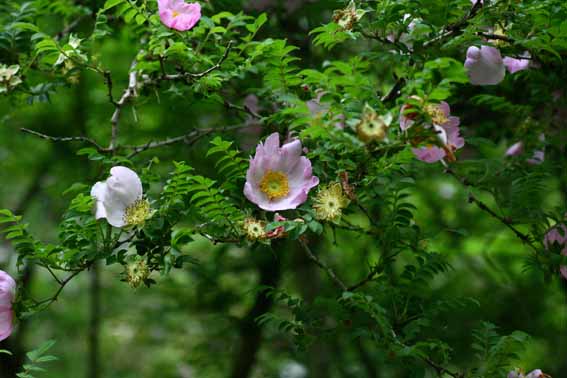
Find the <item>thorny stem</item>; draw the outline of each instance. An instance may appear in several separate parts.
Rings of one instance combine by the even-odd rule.
[[[127,86],[118,102],[113,102],[115,109],[111,119],[111,140],[110,144],[108,148],[111,151],[115,150],[117,146],[118,130],[118,126],[119,120],[121,113],[122,107],[133,97],[137,96],[136,88],[137,86],[137,73],[134,69],[136,65],[136,60],[135,58],[131,65],[130,69],[128,86]],[[111,90],[111,86],[109,86],[109,91]],[[112,100],[112,95],[110,95]]]
[[[22,132],[30,134],[52,142],[84,142],[92,145],[96,148],[98,152],[108,152],[109,150],[99,145],[97,142],[90,138],[81,136],[63,137],[57,137],[51,136],[32,130],[25,128],[20,128]]]
[[[123,146],[124,149],[131,149],[132,153],[128,157],[130,158],[142,152],[147,150],[166,146],[182,142],[188,144],[193,144],[199,139],[214,132],[224,132],[232,130],[248,128],[252,126],[245,124],[238,125],[228,126],[222,127],[200,128],[185,134],[160,141],[150,141],[146,144],[134,146]]]

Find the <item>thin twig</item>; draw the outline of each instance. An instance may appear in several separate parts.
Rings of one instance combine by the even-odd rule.
[[[458,378],[462,377],[459,373],[455,373],[436,363],[428,357],[424,357],[423,360],[425,362],[431,367],[436,370],[437,374],[441,377],[443,374],[447,374],[451,376],[451,377]]]
[[[105,82],[107,86],[107,92],[109,100],[114,106],[118,106],[115,100],[114,99],[112,91],[113,89],[113,84],[111,75],[110,71],[106,70],[103,74]]]
[[[146,150],[157,148],[179,143],[193,144],[199,139],[214,132],[224,132],[239,129],[244,129],[252,126],[245,124],[239,124],[230,126],[220,127],[202,128],[196,129],[188,133],[178,136],[159,141],[150,141],[142,145],[130,146],[120,146],[125,149],[132,150],[132,152],[128,157],[130,158]]]
[[[476,1],[473,5],[468,14],[456,23],[449,25],[445,28],[445,31],[428,41],[423,44],[423,48],[426,48],[446,38],[457,35],[461,33],[463,28],[467,25],[469,21],[477,15],[483,6],[482,1]]]
[[[504,41],[509,43],[513,43],[515,42],[514,39],[511,38],[503,35],[488,33],[482,32],[477,32],[476,34],[485,38],[495,40],[499,40]]]
[[[97,142],[90,138],[81,136],[63,137],[57,137],[51,136],[32,130],[25,128],[20,128],[21,131],[41,138],[53,142],[82,142],[87,143],[92,145],[96,148],[98,152],[107,152],[110,150],[101,146]]]
[[[192,79],[199,79],[220,68],[223,62],[227,59],[230,52],[232,48],[234,41],[229,41],[229,42],[224,52],[223,56],[219,59],[217,63],[205,70],[199,73],[193,73],[185,72],[177,74],[170,74],[162,75],[158,80],[162,80],[173,81],[183,79],[183,80],[191,78]],[[148,80],[151,82],[152,80]]]
[[[348,287],[344,283],[343,281],[339,279],[335,272],[315,255],[313,253],[305,241],[300,238],[299,240],[300,244],[306,253],[309,259],[313,261],[316,265],[323,269],[336,285],[340,287],[344,291],[348,291]]]
[[[118,130],[118,126],[119,120],[123,106],[133,97],[137,96],[136,88],[137,86],[137,73],[134,69],[136,65],[136,60],[135,58],[131,65],[130,69],[128,87],[124,91],[121,97],[118,102],[114,102],[115,110],[112,116],[111,121],[111,141],[108,149],[112,151],[117,147]]]
[[[49,266],[46,266],[46,268],[51,275],[58,283],[58,284],[62,285],[62,281],[58,278]]]
[[[405,83],[405,79],[401,77],[399,78],[398,78],[394,85],[389,92],[380,99],[382,103],[392,101],[398,98],[401,94],[401,90],[403,87]]]
[[[511,219],[505,217],[498,214],[484,203],[484,202],[477,198],[473,193],[469,193],[469,197],[468,199],[470,203],[474,203],[479,209],[485,212],[490,215],[511,230],[523,243],[527,245],[534,250],[534,252],[538,253],[538,249],[533,243],[531,239],[528,235],[523,233],[516,228],[511,220]],[[451,168],[447,167],[446,172],[452,176],[460,182],[467,187],[473,187],[473,184],[471,183],[465,178],[458,176]]]
[[[378,276],[379,276],[382,270],[382,265],[378,264],[368,273],[366,277],[357,283],[348,287],[348,291],[352,292],[365,285],[371,281]]]
[[[76,28],[80,22],[84,20],[86,18],[91,16],[91,14],[87,14],[89,15],[83,15],[75,19],[68,25],[62,30],[57,33],[54,38],[57,42],[58,41],[64,37]]]
[[[251,109],[247,106],[240,106],[232,103],[225,99],[224,104],[228,109],[232,109],[240,111],[248,114],[257,119],[261,119],[262,117],[260,114]]]
[[[66,279],[62,280],[62,281],[58,279],[57,282],[58,280],[60,286],[53,296],[44,300],[37,302],[37,306],[42,305],[46,308],[50,305],[55,301],[56,301],[66,285],[75,277],[80,273],[83,271],[81,269],[70,274]]]

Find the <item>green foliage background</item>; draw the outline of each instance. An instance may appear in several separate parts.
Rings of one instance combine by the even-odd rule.
[[[0,208],[6,242],[0,245],[1,269],[19,273],[18,331],[0,347],[12,351],[16,356],[0,355],[0,377],[12,377],[18,357],[51,339],[58,341],[48,352],[59,359],[40,364],[48,371],[34,375],[60,377],[283,377],[282,368],[292,360],[307,366],[309,377],[449,377],[440,367],[472,377],[504,377],[512,367],[540,368],[555,378],[567,376],[567,290],[559,275],[560,251],[543,251],[543,234],[567,212],[567,173],[565,169],[565,59],[567,48],[567,7],[562,0],[518,1],[487,1],[483,10],[447,38],[430,45],[426,42],[460,22],[471,10],[470,0],[392,0],[356,2],[367,12],[352,31],[340,30],[332,20],[333,11],[348,5],[342,1],[202,1],[204,17],[193,30],[179,34],[160,25],[154,1],[9,1],[0,4],[0,62],[21,65],[24,82],[0,99]],[[306,218],[305,225],[287,224],[289,238],[265,244],[246,242],[237,225],[247,216],[267,217],[241,195],[247,161],[258,141],[274,131],[299,135],[322,183],[338,181],[340,172],[348,172],[359,199],[345,212],[349,225],[316,222],[309,204],[286,216]],[[117,164],[132,165],[140,175],[157,214],[136,236],[135,247],[153,269],[149,287],[131,288],[124,280],[125,249],[102,254],[98,230],[91,212],[90,186]],[[453,114],[459,116],[467,144],[448,173],[440,163],[429,165],[415,159],[397,127],[400,106],[412,95],[450,103]],[[519,55],[528,49],[540,67],[510,75],[498,87],[469,86],[462,64],[468,45],[480,43],[487,25],[502,24],[513,42],[500,45],[503,55]],[[363,145],[353,132],[365,103],[394,118],[389,134],[390,144]],[[108,151],[114,105],[109,99],[109,76],[113,102],[120,100],[134,59],[144,85],[122,109],[116,151]],[[354,285],[376,269],[376,277],[358,290],[342,290],[306,256],[297,236],[306,235],[310,249],[348,284]],[[59,278],[70,275],[58,267],[82,270],[48,306],[37,305],[29,298],[50,298],[60,287],[45,267],[53,268]],[[387,41],[388,34],[407,32],[406,12],[421,20],[412,33],[413,48]],[[241,347],[260,330],[258,356],[249,375],[237,372],[251,354]],[[51,136],[88,136],[101,146],[84,141],[54,142],[21,131],[22,127]],[[538,134],[546,133],[544,165],[530,166],[524,159],[539,146]],[[503,158],[506,147],[522,139],[528,152],[523,157]],[[321,94],[328,111],[311,115],[307,103]],[[245,97],[256,95],[259,109],[247,111]],[[179,137],[179,142],[155,149],[148,144]],[[384,100],[396,83],[403,83],[400,96]],[[93,362],[93,329],[98,336],[99,358]],[[274,303],[264,311],[256,312],[257,298]],[[507,226],[511,224],[530,239],[526,244]],[[93,282],[98,282],[100,303],[93,304]],[[338,114],[345,116],[345,131],[335,128]],[[22,215],[27,226],[14,222],[13,214]],[[482,210],[480,203],[494,210],[500,219]],[[197,74],[165,80],[165,75]],[[54,65],[62,53],[65,63]],[[73,37],[83,40],[73,48]]]

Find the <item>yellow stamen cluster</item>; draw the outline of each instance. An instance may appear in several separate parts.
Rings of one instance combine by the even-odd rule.
[[[140,260],[131,263],[127,265],[126,270],[126,280],[132,288],[136,288],[140,286],[149,276],[150,272],[145,260]]]
[[[150,206],[149,202],[145,199],[139,199],[133,203],[133,204],[126,208],[124,215],[124,222],[129,226],[134,226],[143,224],[151,215]]]
[[[179,16],[180,14],[179,12],[175,11],[172,12],[172,17],[175,18]]]
[[[448,119],[445,114],[439,106],[440,105],[434,104],[430,104],[425,107],[425,110],[429,116],[430,116],[433,123],[437,125],[442,125],[448,122]]]
[[[265,222],[259,221],[254,218],[246,218],[243,223],[243,230],[248,240],[253,241],[264,239],[268,236],[265,230]]]
[[[361,121],[357,124],[356,129],[359,139],[366,143],[369,143],[375,141],[381,141],[385,139],[388,127],[387,123],[382,116],[378,115],[374,109],[367,104],[364,107]]]
[[[339,25],[342,30],[352,30],[355,24],[364,14],[364,10],[357,10],[355,2],[351,1],[347,7],[343,9],[339,10],[335,10],[333,13],[333,21]]]
[[[282,173],[284,172],[268,170],[260,182],[259,186],[261,191],[271,200],[279,199],[284,197],[289,194],[289,182],[286,174]]]
[[[342,210],[348,206],[349,202],[348,198],[344,194],[340,183],[332,183],[320,190],[317,194],[314,200],[315,204],[313,206],[315,213],[315,218],[319,220],[331,221],[338,220],[342,214]]]

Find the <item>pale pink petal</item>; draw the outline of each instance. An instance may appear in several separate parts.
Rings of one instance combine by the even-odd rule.
[[[506,156],[517,156],[523,153],[523,144],[522,142],[518,142],[509,147],[505,153]]]
[[[481,46],[480,50],[477,46],[471,46],[467,51],[467,57],[464,65],[467,71],[471,84],[476,85],[495,85],[501,82],[505,76],[505,67],[499,50],[490,46]]]
[[[460,118],[455,116],[449,116],[448,119],[447,123],[444,124],[444,126],[454,127],[458,127],[460,124]]]
[[[13,330],[13,311],[10,309],[6,310],[0,310],[0,341],[4,340],[10,336]]]
[[[524,70],[528,69],[530,64],[530,60],[528,59],[517,59],[509,57],[504,57],[503,62],[509,72],[513,74],[513,73]]]
[[[182,0],[158,0],[158,8],[160,19],[165,26],[180,31],[187,31],[194,27],[201,17],[201,7],[199,3],[186,3]]]
[[[453,147],[459,149],[463,147],[465,143],[465,139],[460,136],[460,130],[457,126],[449,125],[444,126],[447,134],[447,143],[448,145]]]
[[[412,148],[412,151],[417,158],[418,159],[427,163],[434,163],[441,160],[445,157],[446,153],[442,148],[435,146],[425,146],[427,147],[416,148]]]
[[[527,374],[525,378],[544,378],[545,376],[542,371],[541,369],[537,369]]]
[[[407,115],[408,111],[413,107],[410,105],[404,104],[406,105],[403,105],[400,111],[400,115],[399,122],[401,130],[404,131],[408,129],[413,125],[414,121]]]
[[[16,283],[12,277],[7,273],[1,270],[0,271],[0,310],[11,309],[15,291]]]
[[[551,249],[554,244],[558,244],[561,249],[561,254],[567,256],[567,228],[565,224],[561,224],[561,225],[553,227],[550,231],[547,232],[544,238],[544,245],[547,250]],[[567,266],[560,266],[560,272],[563,277],[567,279]]]
[[[545,160],[545,152],[542,150],[535,150],[532,157],[531,158],[526,160],[528,163],[529,164],[534,165],[538,165],[542,164]]]
[[[440,104],[439,102],[438,108],[441,110],[445,117],[449,117],[450,115],[450,107],[448,103],[444,101],[443,100]]]

